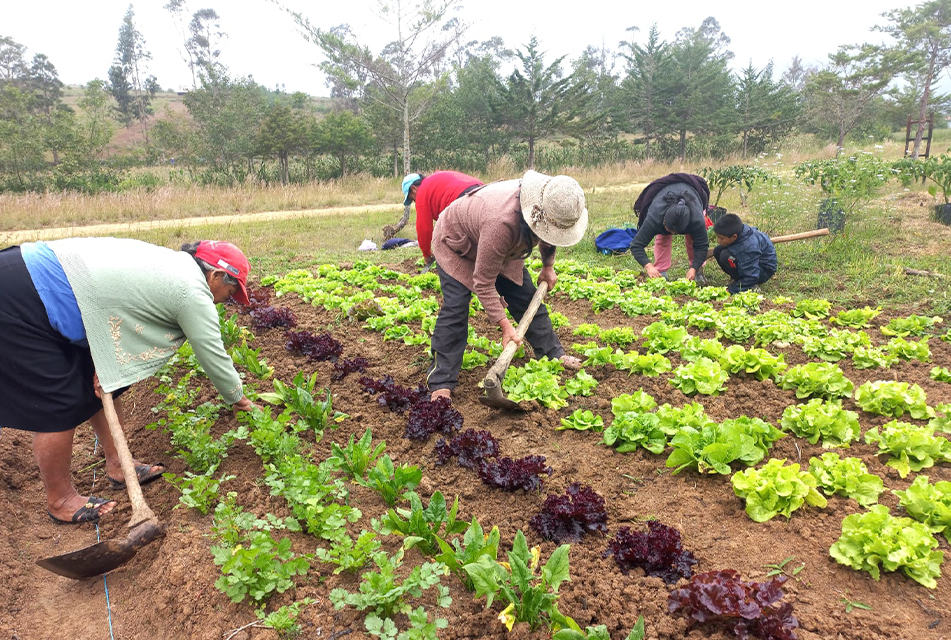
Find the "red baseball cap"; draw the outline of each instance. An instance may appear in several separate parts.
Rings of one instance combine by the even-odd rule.
[[[201,241],[196,251],[196,257],[215,267],[222,269],[238,280],[241,289],[232,296],[241,304],[248,305],[249,301],[247,290],[247,278],[250,267],[249,261],[240,249],[231,243],[220,241]]]

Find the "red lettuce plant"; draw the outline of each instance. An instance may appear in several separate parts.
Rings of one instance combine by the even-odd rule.
[[[552,468],[545,465],[545,457],[534,455],[516,459],[504,457],[492,461],[484,460],[479,465],[479,475],[484,483],[510,491],[521,489],[528,491],[533,490],[538,490],[542,487],[543,481],[541,474],[552,474]]]
[[[401,413],[422,400],[428,399],[429,393],[425,386],[421,385],[413,389],[403,387],[395,383],[391,376],[386,375],[381,380],[376,380],[368,376],[362,376],[359,381],[365,393],[372,395],[378,394],[377,402],[394,412]]]
[[[368,364],[367,358],[357,357],[355,358],[345,358],[334,363],[333,367],[332,380],[338,381],[343,379],[351,373],[364,373]]]
[[[582,486],[578,483],[573,483],[568,487],[566,495],[548,495],[540,512],[530,520],[530,526],[544,538],[558,543],[577,542],[587,533],[607,533],[607,516],[604,499],[591,488]]]
[[[330,333],[315,334],[309,331],[304,330],[300,331],[288,331],[285,335],[286,340],[285,349],[307,356],[311,361],[336,361],[342,353],[343,349],[342,344],[332,337]]]
[[[248,305],[239,305],[243,311],[248,312],[254,309],[269,306],[270,304],[270,293],[267,289],[261,288],[253,288],[249,286],[247,290],[249,301]]]
[[[280,327],[291,328],[297,325],[297,320],[295,314],[289,309],[280,307],[266,306],[251,308],[250,313],[252,324],[255,329],[263,329]]]
[[[667,598],[670,613],[680,611],[696,622],[719,622],[733,627],[734,634],[742,640],[751,636],[768,640],[796,640],[794,629],[800,625],[793,614],[791,604],[778,602],[785,596],[780,587],[787,580],[787,576],[780,576],[761,583],[743,581],[735,570],[723,570],[696,574],[685,587],[672,591]]]
[[[621,527],[609,543],[608,550],[604,552],[603,557],[613,555],[618,566],[624,574],[636,567],[642,567],[647,575],[660,577],[668,584],[676,583],[681,577],[689,578],[693,572],[693,567],[697,562],[693,554],[682,547],[680,531],[655,520],[650,520],[648,524],[649,531],[645,533],[626,527]]]
[[[422,400],[411,406],[404,437],[416,440],[426,440],[431,434],[438,433],[451,434],[456,431],[460,430],[463,424],[463,415],[453,407],[450,398],[440,397],[433,400]]]
[[[500,449],[497,441],[488,430],[479,430],[468,429],[456,435],[448,442],[441,438],[437,441],[435,452],[438,457],[437,464],[442,465],[452,458],[457,458],[460,466],[476,470],[484,459],[499,457]]]

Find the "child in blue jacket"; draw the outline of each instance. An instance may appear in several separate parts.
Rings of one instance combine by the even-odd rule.
[[[774,245],[768,236],[754,227],[744,224],[738,215],[732,214],[725,214],[714,224],[713,228],[719,245],[713,249],[713,255],[721,268],[732,279],[727,288],[731,294],[749,290],[767,281],[775,274],[778,264]]]

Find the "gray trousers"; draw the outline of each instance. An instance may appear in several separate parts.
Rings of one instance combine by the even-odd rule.
[[[467,343],[469,308],[472,291],[440,269],[439,274],[443,298],[443,303],[438,315],[431,343],[432,362],[427,372],[427,384],[430,391],[441,389],[454,389],[458,383],[458,377]],[[553,329],[546,305],[541,304],[525,334],[537,358],[546,356],[552,359],[561,357],[566,352]],[[519,321],[537,290],[527,270],[523,269],[523,284],[519,286],[500,275],[496,281],[496,289],[505,300],[512,315]]]

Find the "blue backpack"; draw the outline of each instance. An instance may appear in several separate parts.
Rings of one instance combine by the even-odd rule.
[[[604,255],[617,255],[627,252],[637,232],[637,228],[610,228],[598,235],[595,240],[595,246],[597,251]]]

